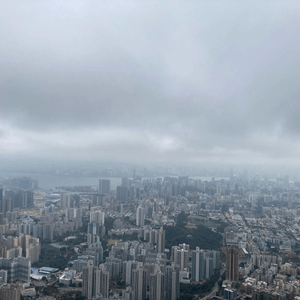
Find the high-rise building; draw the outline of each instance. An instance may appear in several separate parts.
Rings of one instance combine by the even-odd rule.
[[[92,195],[92,202],[93,206],[103,206],[105,194],[96,193]]]
[[[44,223],[42,226],[42,231],[43,229],[42,233],[43,239],[48,240],[52,240],[53,238],[53,224]]]
[[[157,248],[157,252],[162,253],[166,252],[165,251],[165,229],[164,231],[162,227],[161,226],[160,230],[157,231],[157,237],[156,242]]]
[[[174,262],[177,267],[182,271],[186,268],[189,260],[189,253],[190,245],[188,244],[182,243],[184,244],[179,244],[179,246],[173,246],[171,250],[171,261]]]
[[[92,222],[94,223],[88,223],[88,228],[87,233],[93,235],[99,235],[100,238],[103,238],[105,234],[105,226],[103,225],[99,225],[99,223],[98,223]]]
[[[31,207],[33,206],[34,198],[33,199],[34,194],[33,191],[20,191],[19,196],[19,205],[17,206],[24,207]]]
[[[63,209],[69,208],[70,206],[70,195],[67,193],[61,193],[60,198],[60,207]]]
[[[238,249],[234,247],[231,247],[227,249],[226,258],[226,280],[233,281],[238,281],[239,279],[239,263],[238,265],[239,257],[239,253]]]
[[[101,288],[100,290],[103,297],[108,298],[109,296],[109,274],[106,270],[104,266],[105,265],[100,265],[99,267],[102,273],[101,276],[101,280],[100,284]]]
[[[41,250],[41,246],[39,242],[39,239],[29,235],[25,234],[21,234],[17,237],[9,236],[7,236],[5,240],[4,238],[0,244],[0,256],[7,258],[17,258],[18,256],[22,256],[22,253],[26,255],[26,258],[29,258],[31,263],[35,263],[35,262],[39,261],[39,257]]]
[[[98,235],[94,234],[95,235],[91,234],[88,233],[87,236],[87,243],[89,247],[91,244],[98,243],[100,242],[100,237]]]
[[[0,215],[0,225],[5,225],[6,221],[4,215],[5,214],[1,212]],[[12,212],[7,212],[10,213]]]
[[[203,281],[205,277],[205,270],[206,266],[205,261],[205,252],[198,247],[196,247],[196,250],[192,251],[192,280],[195,281],[200,282],[198,281]]]
[[[180,294],[179,274],[179,270],[173,266],[166,266],[165,279],[165,285],[166,295],[165,299],[168,300],[175,300],[179,298]]]
[[[133,201],[135,197],[135,188],[132,186],[131,185],[128,189],[128,199],[129,201]]]
[[[2,286],[0,290],[0,299],[3,300],[19,300],[21,299],[21,295],[22,285],[14,284],[10,284],[8,285]]]
[[[130,286],[125,288],[127,289],[122,291],[122,295],[123,299],[128,300],[133,300],[135,299],[134,292]]]
[[[94,222],[95,223],[88,223],[88,228],[87,233],[91,235],[98,235],[99,233],[99,226],[98,224]]]
[[[137,300],[146,299],[147,281],[147,271],[148,270],[144,269],[143,264],[139,264],[132,272],[132,286],[135,293],[135,300]]]
[[[6,217],[6,213],[8,212],[12,212],[13,210],[13,203],[12,199],[5,198],[4,199],[2,195],[3,191],[4,190],[0,190],[0,210],[4,215],[4,217]]]
[[[107,259],[106,257],[106,261],[104,264],[106,268],[109,273],[109,278],[117,280],[116,279],[120,278],[122,269],[122,260],[118,258],[112,257],[108,257]]]
[[[73,194],[71,198],[71,205],[70,203],[71,208],[80,208],[80,195],[78,194]]]
[[[220,262],[220,252],[218,251],[211,251],[212,253],[211,257],[213,258],[213,268],[214,270],[219,268]]]
[[[80,208],[67,208],[66,211],[66,217],[67,217],[69,221],[71,221],[75,219],[77,219],[81,220],[82,218],[82,209]]]
[[[19,256],[18,258],[12,258],[8,259],[4,258],[0,258],[0,269],[2,270],[6,270],[7,272],[7,282],[11,283],[17,281],[28,282],[30,281],[30,277],[31,263],[29,258],[27,258]]]
[[[97,223],[100,225],[98,226],[104,225],[105,219],[105,213],[101,211],[93,211],[95,212],[90,212],[90,223]]]
[[[7,271],[5,270],[0,270],[0,283],[2,284],[6,284],[7,282]],[[1,300],[1,296],[0,298]]]
[[[145,214],[145,209],[142,207],[138,206],[136,212],[136,225],[139,226],[144,226]]]
[[[206,262],[206,266],[205,271],[206,271],[205,278],[207,279],[211,278],[214,272],[213,267],[213,259],[209,257],[206,257],[205,262]]]
[[[4,193],[0,191],[0,204],[1,202],[0,208],[2,212],[12,211],[13,206],[14,207],[32,207],[34,203],[33,204],[34,200],[33,195],[34,195],[33,191],[29,190],[25,191],[26,190],[13,189],[11,190],[5,190]]]
[[[82,294],[83,296],[89,298],[87,299],[91,299],[93,295],[93,274],[94,266],[93,261],[88,261],[87,267],[83,268],[83,273],[82,277],[83,281],[82,290]]]
[[[155,272],[151,274],[150,275],[150,295],[149,299],[152,300],[164,300],[165,298],[165,274],[163,273],[159,270],[155,270]]]
[[[122,203],[127,202],[129,198],[129,194],[128,187],[124,186],[117,186],[117,191],[116,189],[117,195],[117,201],[122,202]]]
[[[82,255],[84,256],[93,257],[94,265],[97,266],[101,263],[103,262],[103,248],[101,242],[91,244],[85,251],[83,251]]]
[[[99,179],[99,193],[102,194],[109,194],[110,192],[110,180],[106,179]]]
[[[187,266],[189,258],[189,251],[184,249],[179,249],[181,250],[177,250],[177,260],[176,262],[178,266],[179,266],[181,271],[185,271],[184,270]]]
[[[101,294],[103,298],[108,298],[109,294],[109,274],[106,269],[104,265],[100,265],[99,268],[94,268],[93,281],[93,296],[96,297],[100,295]]]
[[[135,263],[132,261],[126,261],[126,263],[124,267],[124,274],[125,276],[123,277],[123,281],[125,281],[127,285],[131,285],[132,283],[132,270]]]
[[[16,211],[14,212],[9,211],[7,212],[6,213],[6,217],[8,220],[8,222],[16,222],[17,216],[18,215]],[[0,220],[0,224],[2,225],[3,224]]]
[[[108,298],[109,294],[109,274],[106,270],[105,266],[100,264],[99,268],[95,267],[93,261],[89,260],[87,265],[83,270],[83,276],[82,295],[88,299],[92,299],[93,297],[97,297],[101,294],[104,298]]]
[[[120,184],[124,187],[129,187],[130,185],[130,179],[126,178],[122,178],[122,183]]]

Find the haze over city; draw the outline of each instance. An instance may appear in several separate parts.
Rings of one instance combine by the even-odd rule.
[[[300,1],[222,1],[218,0],[176,1],[86,0],[18,1],[12,0],[1,3],[0,24],[0,300],[9,300],[300,300],[300,145],[299,92],[300,58]]]

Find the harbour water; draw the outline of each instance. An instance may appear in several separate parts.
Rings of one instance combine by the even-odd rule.
[[[55,191],[56,187],[69,186],[98,186],[99,177],[85,177],[81,176],[75,177],[71,176],[48,174],[31,173],[21,172],[23,173],[17,172],[11,172],[13,171],[6,172],[2,171],[4,172],[0,172],[0,176],[3,177],[13,178],[16,177],[30,177],[33,179],[37,179],[39,183],[39,188],[49,190]],[[105,178],[111,180],[111,190],[115,190],[117,186],[121,184],[122,178],[116,177],[111,177],[109,178]],[[210,181],[213,177],[203,176],[189,178],[196,179],[200,179],[203,181]],[[215,177],[215,180],[228,179],[228,178]]]

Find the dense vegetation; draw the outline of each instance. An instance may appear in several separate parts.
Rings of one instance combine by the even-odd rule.
[[[180,291],[181,295],[179,299],[180,300],[192,300],[194,296],[195,295],[199,295],[203,296],[211,291],[213,288],[220,275],[219,271],[210,278],[212,279],[207,280],[205,283],[201,284],[186,284],[180,283]]]
[[[42,247],[41,251],[40,260],[32,265],[32,267],[34,267],[39,268],[44,266],[47,267],[51,267],[56,268],[62,270],[66,267],[68,266],[68,262],[74,260],[77,256],[75,252],[72,247],[71,247],[67,249],[66,247],[60,248],[56,248],[47,244],[43,244]]]
[[[66,300],[70,299],[77,300],[83,300],[87,298],[85,297],[83,297],[81,291],[70,291],[64,292],[56,286],[48,286],[44,288],[40,287],[36,287],[36,291],[37,289],[38,293],[41,293],[46,296],[50,296],[58,300]]]
[[[185,227],[187,219],[186,215],[182,211],[177,217],[176,226],[165,226],[164,228],[166,232],[166,248],[170,248],[173,246],[183,243],[189,244],[191,249],[195,249],[197,246],[203,249],[211,249],[211,250],[220,248],[222,245],[222,235],[218,233],[214,232],[208,228],[202,225],[199,225],[194,228],[189,228]]]
[[[76,237],[75,239],[71,239],[64,241],[63,240],[63,244],[70,246],[75,246],[86,242],[87,238],[85,234],[80,234],[82,235],[75,235]]]
[[[115,219],[111,217],[107,216],[106,215],[104,224],[106,229],[106,234],[107,234],[109,230],[113,229],[113,224]]]
[[[198,225],[197,228],[188,228],[176,225],[177,226],[165,226],[166,236],[166,248],[172,249],[170,247],[184,243],[189,244],[192,250],[198,246],[202,249],[210,249],[212,250],[220,248],[222,245],[222,236],[218,233],[212,231],[206,227],[202,225]]]
[[[118,235],[112,234],[111,239],[118,239],[124,241],[135,241],[139,240],[138,234],[136,233],[132,233],[134,234],[128,234]]]
[[[220,225],[217,227],[217,232],[222,233],[224,233],[226,226],[227,228],[229,224],[224,222],[220,220],[216,220],[218,221],[213,221],[218,224]]]

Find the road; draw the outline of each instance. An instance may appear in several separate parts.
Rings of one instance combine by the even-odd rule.
[[[212,290],[209,294],[202,298],[199,296],[198,295],[196,299],[200,299],[204,300],[212,298],[214,295],[215,297],[215,295],[219,288],[218,283],[220,282],[221,278],[221,276],[225,273],[226,269],[226,268],[224,265],[221,270],[220,275],[214,286]]]

